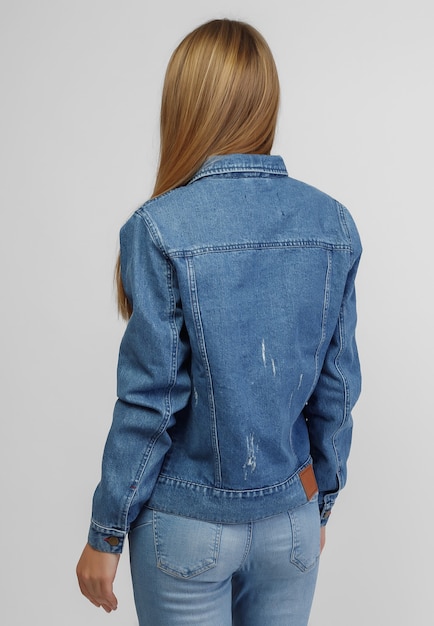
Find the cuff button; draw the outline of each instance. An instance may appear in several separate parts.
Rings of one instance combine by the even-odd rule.
[[[118,546],[120,542],[119,538],[114,536],[111,536],[104,539],[104,541],[108,543],[110,546],[114,547]]]

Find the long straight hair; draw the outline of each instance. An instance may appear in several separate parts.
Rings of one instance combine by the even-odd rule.
[[[184,38],[172,54],[166,72],[162,96],[160,127],[160,154],[156,180],[152,198],[187,183],[210,156],[237,153],[270,154],[275,134],[280,92],[277,71],[272,54],[265,40],[257,30],[248,24],[234,20],[222,19],[208,22],[197,28]],[[118,309],[123,319],[129,319],[133,309],[124,292],[121,276],[120,257],[118,258],[115,271],[118,294]]]

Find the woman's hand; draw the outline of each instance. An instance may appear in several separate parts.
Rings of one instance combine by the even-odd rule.
[[[77,566],[76,571],[81,592],[88,598],[91,603],[98,607],[102,607],[108,613],[117,608],[117,599],[113,592],[113,583],[116,573],[120,555],[116,554],[101,552],[96,550],[87,544],[84,549]]]
[[[320,551],[321,553],[325,545],[326,539],[326,526],[321,526],[320,531]]]

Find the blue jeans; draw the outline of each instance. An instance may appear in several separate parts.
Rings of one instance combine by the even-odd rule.
[[[140,626],[231,626],[266,626],[307,626],[318,572],[320,524],[317,497],[304,505],[277,516],[245,524],[228,525],[211,523],[144,509],[135,523],[129,535],[131,566],[135,600]]]

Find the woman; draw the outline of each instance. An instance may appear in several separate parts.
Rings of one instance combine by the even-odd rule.
[[[346,208],[316,189],[289,178],[281,157],[271,156],[279,99],[278,77],[272,55],[262,36],[248,24],[216,19],[196,29],[181,42],[169,62],[163,92],[161,115],[161,155],[153,198],[136,211],[121,230],[118,270],[119,309],[128,322],[119,352],[118,399],[105,449],[101,481],[95,492],[89,538],[77,568],[81,590],[90,601],[109,612],[117,607],[112,585],[125,538],[129,532],[132,579],[140,625],[307,625],[314,591],[320,551],[325,539],[325,526],[338,493],[344,485],[351,438],[351,411],[360,391],[360,373],[354,334],[356,321],[354,282],[361,251],[357,230]]]

